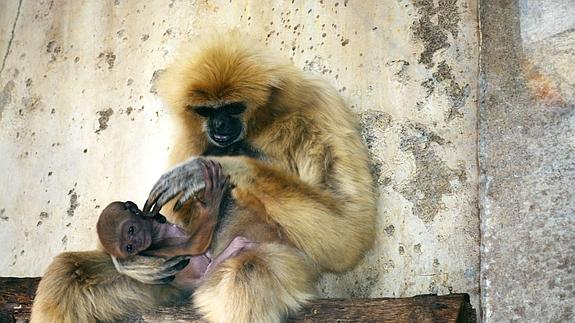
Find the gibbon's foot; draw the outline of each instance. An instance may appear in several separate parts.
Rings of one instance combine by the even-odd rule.
[[[243,251],[252,250],[256,248],[258,244],[246,238],[241,236],[236,236],[230,243],[222,252],[213,259],[207,267],[207,269],[205,272],[204,277],[208,276],[216,267],[224,261],[230,258],[234,257],[238,255]]]
[[[111,257],[118,272],[143,283],[148,284],[167,284],[174,280],[176,274],[184,269],[189,264],[190,260],[188,256],[179,256],[171,258],[167,260],[159,257],[143,256],[136,255],[125,259],[118,259],[112,256]]]
[[[143,213],[147,215],[150,214],[155,216],[161,209],[163,205],[181,193],[182,195],[175,205],[183,205],[199,191],[205,188],[205,184],[204,169],[208,167],[215,167],[207,165],[208,161],[202,158],[193,158],[175,167],[161,176],[152,189],[146,202],[143,209]]]

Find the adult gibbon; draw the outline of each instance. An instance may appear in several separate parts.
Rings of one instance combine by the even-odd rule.
[[[171,111],[179,130],[171,149],[171,159],[175,167],[161,177],[154,187],[143,210],[154,215],[170,200],[175,204],[163,210],[172,222],[194,232],[194,210],[190,201],[204,186],[201,165],[207,160],[218,161],[233,184],[231,197],[219,222],[210,251],[217,256],[234,238],[241,236],[255,243],[256,247],[241,251],[215,268],[194,293],[193,302],[204,317],[211,322],[278,322],[314,296],[316,279],[321,272],[343,272],[354,267],[373,243],[376,213],[376,198],[368,161],[367,151],[360,138],[358,122],[335,90],[326,83],[295,68],[290,62],[260,48],[234,33],[213,38],[182,52],[162,75],[158,83],[159,93]],[[180,290],[164,283],[181,268],[178,258],[169,260],[140,256],[124,261],[115,260],[116,267],[108,255],[100,251],[62,253],[47,270],[39,287],[31,320],[38,322],[56,321],[72,322],[116,319],[122,315],[172,301],[182,296]]]

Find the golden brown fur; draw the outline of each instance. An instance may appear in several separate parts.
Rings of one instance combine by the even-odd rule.
[[[53,323],[68,323],[106,321],[113,321],[124,315],[144,310],[153,304],[169,304],[187,295],[168,285],[146,285],[118,273],[114,267],[108,254],[99,250],[84,252],[68,252],[60,254],[46,270],[46,273],[39,284],[32,311],[31,322]]]
[[[174,165],[204,152],[208,146],[201,118],[189,111],[189,106],[212,105],[241,101],[248,107],[242,116],[246,129],[245,141],[262,154],[258,159],[241,156],[209,157],[220,162],[236,187],[232,192],[235,201],[214,239],[211,251],[216,254],[224,249],[235,236],[243,236],[260,245],[222,263],[194,293],[194,303],[207,319],[214,322],[277,322],[313,297],[316,278],[320,272],[343,272],[354,267],[373,243],[376,211],[373,184],[368,167],[367,151],[360,139],[355,118],[334,89],[326,83],[303,73],[286,60],[281,59],[233,34],[210,40],[203,45],[194,44],[193,49],[184,51],[162,76],[159,83],[159,92],[172,113],[178,126],[171,157]],[[87,254],[81,262],[95,261],[109,270],[103,277],[92,276],[88,279],[100,290],[107,290],[113,297],[101,307],[87,306],[75,311],[86,311],[72,317],[69,307],[49,303],[47,299],[86,298],[82,290],[88,285],[73,276],[67,277],[59,271],[73,271],[69,254],[62,254],[47,272],[44,280],[63,281],[62,286],[79,285],[64,296],[42,281],[35,306],[36,318],[55,312],[78,319],[104,311],[109,318],[117,315],[114,297],[139,298],[139,303],[155,304],[154,286],[142,286],[134,282],[117,287],[99,286],[112,279],[122,279],[108,267],[109,259],[99,259]],[[189,207],[168,216],[175,223],[191,225],[193,210]]]

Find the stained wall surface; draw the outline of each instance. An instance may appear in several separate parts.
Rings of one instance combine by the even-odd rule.
[[[165,109],[154,92],[154,76],[171,60],[180,41],[213,29],[236,27],[294,61],[295,66],[324,77],[336,87],[362,121],[364,139],[371,152],[380,195],[377,245],[356,270],[343,276],[328,275],[317,287],[323,296],[355,297],[404,296],[426,293],[470,292],[474,307],[479,308],[479,252],[477,126],[478,35],[477,4],[475,0],[319,1],[35,1],[13,0],[0,3],[2,68],[0,79],[0,167],[4,172],[0,189],[0,244],[4,250],[0,259],[0,276],[40,276],[55,254],[67,250],[84,250],[96,247],[95,222],[103,206],[114,200],[133,200],[141,204],[151,186],[165,168],[171,127]]]

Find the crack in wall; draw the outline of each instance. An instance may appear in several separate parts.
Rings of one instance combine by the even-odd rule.
[[[11,49],[11,45],[15,35],[15,29],[20,15],[20,11],[23,0],[19,0],[16,16],[12,27],[11,34],[4,57],[3,58],[2,65],[0,69],[0,76],[4,70],[5,66],[9,53]]]

